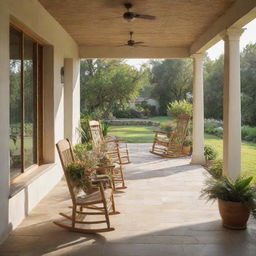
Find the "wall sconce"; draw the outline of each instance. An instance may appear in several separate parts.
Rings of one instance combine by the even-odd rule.
[[[61,82],[63,85],[64,81],[64,67],[61,67],[60,73],[61,77]]]

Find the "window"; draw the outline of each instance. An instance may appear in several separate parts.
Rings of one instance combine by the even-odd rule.
[[[11,179],[26,171],[29,168],[40,164],[41,158],[42,123],[42,55],[43,47],[20,31],[11,26],[10,29],[10,175]]]

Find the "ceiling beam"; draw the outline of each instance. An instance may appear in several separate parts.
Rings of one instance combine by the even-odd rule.
[[[221,39],[219,34],[225,30],[233,26],[241,28],[253,19],[256,18],[256,0],[237,0],[231,7],[227,12],[211,25],[209,29],[205,32],[191,45],[190,50],[190,54],[192,54],[205,51],[216,43]]]
[[[94,47],[80,46],[79,49],[80,58],[154,58],[185,58],[189,57],[189,49],[187,48],[172,48],[174,47],[166,48],[141,47],[131,47],[127,46],[121,47]]]

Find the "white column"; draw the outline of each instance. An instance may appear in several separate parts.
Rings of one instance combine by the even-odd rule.
[[[204,151],[204,101],[203,96],[204,98],[203,89],[203,60],[205,55],[203,53],[193,54],[194,71],[193,84],[193,148],[192,159],[191,163],[194,164],[204,164],[205,162]]]
[[[69,139],[73,145],[79,142],[79,135],[77,129],[79,125],[80,117],[80,59],[65,58],[64,61],[64,137]]]
[[[224,32],[222,35],[225,44],[224,61],[224,85],[223,106],[224,110],[223,115],[224,126],[223,149],[224,173],[234,179],[240,174],[241,168],[241,104],[240,81],[240,54],[239,45],[240,37],[244,30],[239,28],[231,28]]]

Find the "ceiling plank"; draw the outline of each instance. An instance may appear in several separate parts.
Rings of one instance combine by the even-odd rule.
[[[161,47],[157,48],[149,47],[131,47],[127,46],[121,47],[94,47],[80,46],[79,49],[80,58],[154,58],[152,59],[159,58],[185,58],[189,57],[189,49],[187,48],[165,48]]]
[[[242,27],[254,18],[256,18],[256,0],[237,0],[225,14],[221,16],[218,20],[214,22],[210,28],[205,32],[191,45],[190,50],[190,54],[192,54],[205,51],[216,43],[222,38],[218,35],[226,29],[230,28],[231,26]]]

